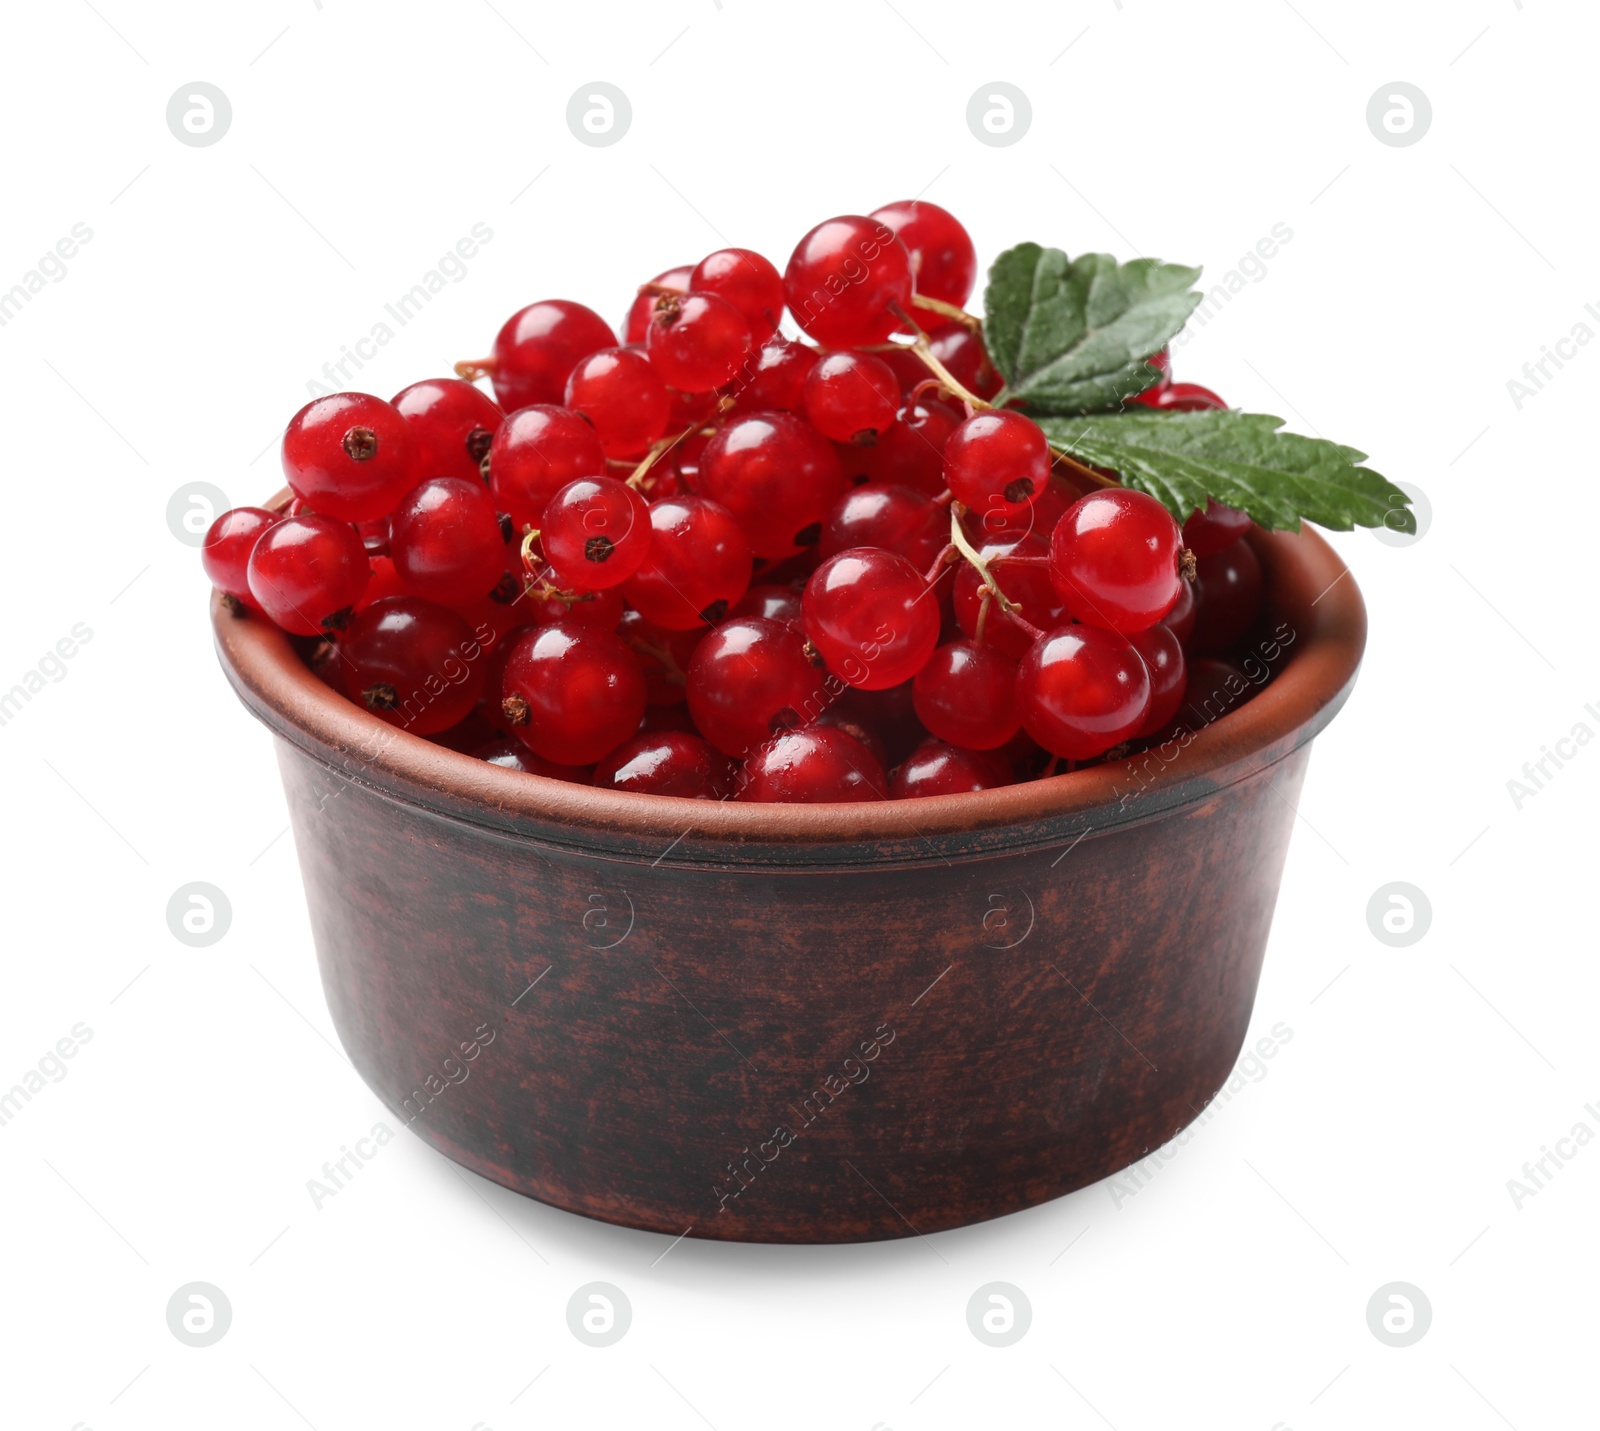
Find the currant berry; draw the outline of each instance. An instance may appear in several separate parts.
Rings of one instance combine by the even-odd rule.
[[[884,751],[881,762],[886,770],[906,757],[928,734],[915,714],[913,681],[907,680],[900,685],[880,690],[867,690],[849,687],[838,693],[829,711],[847,731],[851,725],[863,727],[873,736],[867,743],[871,749]]]
[[[213,586],[238,609],[261,610],[249,589],[248,566],[250,555],[262,534],[282,519],[280,514],[258,507],[242,507],[229,510],[216,518],[206,532],[201,549],[202,566]]]
[[[989,752],[963,749],[939,740],[929,740],[919,746],[894,772],[890,786],[890,799],[904,799],[968,793],[1005,786],[1013,783],[1009,764]]]
[[[647,333],[647,353],[652,367],[668,385],[686,394],[708,394],[732,380],[741,371],[753,347],[749,323],[732,304],[714,294],[691,292],[683,296],[658,296]]]
[[[968,641],[955,641],[938,647],[916,676],[913,685],[916,714],[929,732],[942,741],[971,750],[993,750],[1005,745],[1015,735],[1021,723],[1016,703],[1017,664],[990,646],[978,646]]]
[[[566,381],[565,405],[583,415],[593,426],[606,456],[624,459],[641,456],[663,434],[670,416],[670,401],[665,382],[643,353],[634,348],[611,347],[598,350],[579,360]]]
[[[666,731],[676,731],[700,737],[685,703],[681,701],[675,704],[661,704],[653,702],[648,706],[637,733],[639,736]]]
[[[1128,401],[1161,410],[1183,412],[1195,412],[1224,409],[1228,404],[1213,391],[1198,384],[1168,382],[1146,390]]]
[[[454,476],[481,481],[483,460],[505,415],[496,403],[473,384],[454,378],[435,378],[414,383],[397,394],[391,402],[411,426],[419,447],[419,477]]]
[[[873,757],[879,767],[887,771],[888,767],[887,749],[882,738],[874,727],[869,724],[856,712],[847,708],[843,703],[836,701],[818,716],[815,724],[828,726],[840,730],[863,745]]]
[[[783,277],[787,304],[797,324],[818,343],[831,348],[847,348],[882,342],[905,324],[892,310],[909,308],[913,285],[909,253],[883,221],[860,216],[840,216],[817,225],[797,244]]]
[[[351,610],[357,613],[379,600],[389,597],[410,594],[396,571],[392,559],[387,556],[373,557],[369,556],[370,577],[364,591]]]
[[[601,789],[702,800],[721,800],[732,794],[733,764],[696,735],[678,731],[659,731],[636,736],[611,753],[596,767],[592,784]]]
[[[1182,728],[1196,733],[1223,716],[1245,704],[1256,692],[1256,687],[1234,662],[1222,659],[1203,657],[1189,663],[1185,690],[1177,721]]]
[[[370,571],[361,540],[350,524],[317,514],[282,519],[261,533],[250,554],[247,569],[248,587],[257,607],[283,630],[295,635],[320,635],[343,628],[367,585]]]
[[[386,516],[424,474],[419,469],[419,445],[408,422],[390,403],[363,393],[341,393],[314,399],[291,419],[282,441],[282,466],[290,488],[320,515],[350,522]]]
[[[735,412],[776,411],[796,411],[802,406],[805,380],[820,356],[815,348],[774,335],[764,343],[747,364],[745,370],[731,387]]]
[[[522,634],[508,653],[502,679],[502,712],[515,734],[542,758],[566,765],[592,765],[634,734],[646,708],[645,679],[628,647],[616,635],[577,622],[560,622]]]
[[[808,659],[802,637],[784,625],[760,617],[729,619],[706,636],[697,646],[688,673],[688,706],[697,727],[710,743],[730,756],[742,757],[781,731],[810,723],[827,705],[822,672]]]
[[[1194,582],[1185,581],[1180,584],[1180,592],[1177,600],[1162,620],[1177,638],[1181,645],[1187,649],[1194,628],[1197,611]]]
[[[763,344],[773,335],[782,316],[785,300],[784,281],[772,263],[760,254],[748,249],[728,248],[711,253],[695,267],[687,285],[691,292],[714,294],[730,303],[747,320],[754,343]]]
[[[938,642],[941,612],[921,574],[905,557],[869,546],[844,552],[825,560],[808,581],[802,600],[807,636],[832,672],[849,685],[869,690],[881,690],[910,680],[924,665]]]
[[[670,631],[657,627],[636,610],[627,609],[615,627],[618,636],[626,642],[637,658],[647,683],[647,700],[650,706],[683,704],[687,695],[687,674],[696,649],[707,632],[704,626],[682,631]]]
[[[894,421],[879,433],[877,440],[867,451],[866,460],[869,477],[875,482],[903,485],[936,497],[946,489],[943,454],[949,438],[962,421],[959,414],[943,403],[931,399],[907,400],[898,410]]]
[[[1220,551],[1242,537],[1254,524],[1246,513],[1209,499],[1204,510],[1196,509],[1184,523],[1182,529],[1183,545],[1190,549],[1197,558],[1208,556]]]
[[[586,767],[561,765],[542,759],[520,741],[513,738],[502,738],[482,746],[473,752],[476,758],[505,769],[586,786],[591,783],[591,771]]]
[[[1189,645],[1195,652],[1210,653],[1224,651],[1238,643],[1254,623],[1262,605],[1264,586],[1260,561],[1247,541],[1239,540],[1227,547],[1197,560],[1195,581],[1196,617]]]
[[[1183,703],[1187,677],[1182,647],[1176,634],[1165,624],[1158,622],[1143,630],[1128,634],[1127,639],[1144,662],[1150,681],[1149,705],[1143,722],[1135,734],[1140,738],[1155,734],[1170,723]]]
[[[824,559],[855,547],[877,547],[900,554],[919,572],[926,572],[949,543],[950,521],[947,509],[925,494],[907,487],[869,482],[848,490],[839,498],[824,520],[819,548]]]
[[[649,505],[653,534],[650,550],[643,564],[624,585],[623,595],[647,620],[666,630],[679,631],[717,623],[748,588],[753,564],[749,542],[733,514],[715,501],[693,495],[660,500]]]
[[[642,497],[625,483],[609,477],[581,478],[558,491],[545,509],[539,540],[545,555],[562,584],[575,590],[597,590],[618,586],[636,571],[649,552],[652,536],[648,506]]]
[[[568,377],[579,360],[616,343],[616,334],[596,312],[580,304],[564,300],[546,300],[522,309],[504,324],[495,341],[493,357],[488,363],[500,407],[507,413],[532,404],[560,404]]]
[[[977,397],[988,400],[997,394],[1005,382],[989,357],[981,336],[965,327],[959,325],[932,336],[930,346],[933,355],[960,384]]]
[[[731,512],[743,527],[757,556],[779,559],[818,542],[821,522],[846,482],[834,450],[822,436],[800,419],[788,413],[761,413],[734,418],[710,440],[703,454],[697,478],[699,490]]]
[[[1036,423],[1019,413],[1004,411],[979,412],[963,421],[948,438],[943,453],[945,481],[953,496],[981,518],[992,512],[1010,518],[1022,513],[1049,481],[1051,460],[1047,439]]]
[[[900,387],[894,372],[874,355],[842,351],[824,356],[812,368],[805,382],[803,403],[806,419],[828,438],[842,442],[870,443],[894,422],[899,405]]]
[[[495,502],[509,514],[518,530],[526,526],[539,527],[551,496],[576,478],[605,474],[605,457],[593,427],[584,417],[565,406],[534,405],[509,414],[495,435],[488,454],[489,481]]]
[[[1052,754],[1072,760],[1088,759],[1133,736],[1142,727],[1150,700],[1150,677],[1142,659],[1123,635],[1096,626],[1074,625],[1040,638],[1018,666],[1016,697],[1021,720],[1029,735]]]
[[[758,617],[777,622],[803,634],[802,602],[800,592],[791,587],[767,584],[751,586],[728,613],[729,619],[744,617]]]
[[[391,520],[390,541],[392,559],[402,583],[415,594],[447,606],[461,605],[481,598],[495,588],[506,567],[505,535],[482,480],[443,476],[420,484],[402,502]]]
[[[779,735],[756,751],[745,764],[743,782],[737,798],[741,801],[763,803],[859,803],[887,799],[887,783],[882,770],[868,750],[842,730],[826,725],[813,725]]]
[[[875,353],[895,374],[900,384],[902,398],[908,398],[919,386],[933,379],[934,374],[914,348],[909,345],[879,345]]]
[[[925,200],[898,201],[873,211],[870,217],[881,221],[892,230],[909,252],[915,293],[963,308],[973,290],[977,272],[976,252],[969,234],[954,216],[942,208]],[[920,309],[916,318],[925,331],[931,332],[948,327],[953,320]]]
[[[430,735],[459,724],[474,708],[482,691],[484,676],[483,650],[471,627],[459,614],[429,600],[405,595],[383,598],[358,612],[338,640],[339,669],[347,697],[388,724],[418,735]]]
[[[688,291],[693,268],[686,265],[667,270],[639,289],[625,319],[623,334],[625,345],[641,345],[646,342],[650,321],[660,294],[650,290],[657,289],[669,289],[681,294]]]
[[[1034,564],[1049,551],[1046,542],[1037,533],[1014,539],[985,543],[979,552],[987,564],[1003,557],[1029,558],[1029,564],[1009,564],[1003,560],[990,568],[994,581],[1016,607],[1024,625],[990,596],[987,612],[982,612],[982,578],[974,566],[964,562],[956,574],[953,591],[953,608],[959,626],[968,638],[977,641],[979,616],[983,614],[983,643],[1015,661],[1024,658],[1036,638],[1029,626],[1046,632],[1068,622],[1066,606],[1043,564]]]
[[[524,592],[519,585],[509,606],[519,622],[531,625],[546,625],[568,620],[610,632],[616,630],[625,613],[624,601],[620,592],[614,589],[590,590],[572,593],[542,593],[538,585]]]
[[[1162,618],[1177,601],[1182,580],[1179,573],[1180,531],[1170,514],[1155,498],[1136,490],[1116,488],[1095,491],[1078,500],[1057,523],[1050,544],[1050,573],[1071,615],[1078,621],[1124,633],[1145,628]]]

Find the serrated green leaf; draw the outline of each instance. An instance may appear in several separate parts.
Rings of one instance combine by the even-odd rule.
[[[1144,258],[1121,264],[1106,254],[1088,254],[1072,260],[1062,251],[1026,242],[1001,254],[990,269],[985,297],[985,341],[991,358],[1007,383],[997,402],[1019,401],[1032,416],[1061,415],[1110,410],[1157,380],[1158,372],[1145,361],[1181,329],[1202,296],[1190,291],[1201,270]]]
[[[1090,466],[1116,472],[1123,483],[1158,498],[1180,523],[1211,499],[1241,510],[1265,528],[1296,530],[1303,519],[1334,530],[1384,526],[1399,533],[1416,531],[1409,497],[1378,473],[1364,466],[1365,453],[1333,442],[1280,431],[1284,420],[1268,415],[1218,410],[1201,412],[1139,412],[1039,419],[1050,442]]]

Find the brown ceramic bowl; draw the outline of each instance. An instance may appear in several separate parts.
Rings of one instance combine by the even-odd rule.
[[[1277,673],[1251,700],[1164,753],[977,794],[840,807],[724,804],[606,792],[506,771],[389,727],[328,690],[269,623],[212,608],[219,658],[242,701],[276,736],[330,1013],[355,1066],[396,1117],[450,1158],[492,1180],[565,1210],[665,1234],[771,1242],[845,1242],[935,1232],[1026,1208],[1107,1176],[1163,1144],[1196,1117],[1227,1078],[1246,1032],[1310,743],[1348,696],[1364,645],[1364,603],[1337,556],[1316,534],[1253,536],[1283,633]]]

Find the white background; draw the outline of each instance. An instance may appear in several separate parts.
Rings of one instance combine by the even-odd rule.
[[[6,11],[4,289],[80,221],[94,238],[0,333],[5,509],[0,689],[18,680],[79,621],[94,636],[0,733],[7,885],[0,1088],[82,1021],[94,1038],[0,1133],[4,1239],[0,1423],[21,1428],[497,1428],[541,1426],[1274,1428],[1592,1426],[1599,1146],[1591,1143],[1518,1208],[1506,1183],[1581,1120],[1600,1133],[1593,827],[1600,745],[1586,746],[1518,810],[1506,782],[1580,721],[1600,733],[1592,402],[1600,350],[1586,347],[1518,410],[1506,384],[1600,302],[1594,247],[1594,8],[1570,3],[1076,0],[1047,6],[662,0],[654,4],[65,3]],[[1177,357],[1178,376],[1368,451],[1376,468],[1427,493],[1433,523],[1404,550],[1360,532],[1336,537],[1370,603],[1372,642],[1353,700],[1315,747],[1251,1034],[1285,1021],[1294,1039],[1130,1200],[1097,1186],[1001,1222],[926,1239],[833,1250],[680,1243],[566,1216],[461,1173],[405,1132],[318,1210],[305,1183],[386,1113],[334,1050],[269,738],[235,703],[212,657],[198,554],[168,530],[168,499],[201,480],[243,504],[279,486],[275,437],[317,374],[480,220],[493,240],[359,378],[380,395],[485,351],[502,317],[537,297],[572,296],[619,320],[636,282],[732,241],[778,261],[814,221],[920,193],[964,218],[984,260],[1019,239],[1229,268],[1281,221],[1294,238]],[[633,128],[615,147],[585,148],[565,127],[567,97],[599,78],[630,96]],[[634,1324],[613,1348],[581,1346],[564,1320],[570,1293],[596,1279],[625,1289]],[[234,913],[221,943],[191,950],[167,931],[168,896],[195,879],[224,888]],[[1031,97],[1033,128],[1010,148],[980,145],[964,121],[969,96],[999,78]],[[214,147],[184,147],[165,125],[168,97],[197,78],[229,95],[233,126]],[[991,1349],[967,1330],[967,1298],[997,1279],[1025,1290],[1034,1321],[1016,1346]],[[211,1348],[183,1346],[166,1327],[167,1298],[196,1279],[225,1289],[233,1324]],[[1410,148],[1381,145],[1364,119],[1370,95],[1398,78],[1428,94],[1433,126]],[[1422,1288],[1434,1311],[1426,1337],[1397,1350],[1368,1331],[1367,1299],[1392,1280]],[[1368,898],[1396,879],[1426,891],[1433,923],[1420,942],[1396,950],[1369,932]]]

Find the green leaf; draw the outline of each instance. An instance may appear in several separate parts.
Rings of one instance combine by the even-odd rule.
[[[1227,410],[1198,412],[1153,412],[1043,418],[1040,423],[1051,443],[1087,465],[1116,472],[1124,484],[1158,498],[1180,523],[1211,499],[1246,512],[1262,527],[1295,530],[1303,519],[1334,529],[1386,526],[1397,533],[1416,531],[1408,497],[1386,478],[1364,466],[1364,453],[1330,441],[1280,431],[1284,420],[1274,416]]]
[[[1109,255],[1091,254],[1071,260],[1063,251],[1025,242],[1001,254],[990,269],[986,294],[985,340],[990,356],[1008,384],[995,403],[1021,402],[1032,416],[1063,415],[1113,409],[1157,380],[1158,372],[1145,361],[1179,332],[1202,296],[1190,290],[1201,270],[1144,258],[1120,265]]]

